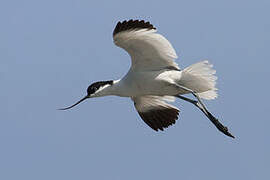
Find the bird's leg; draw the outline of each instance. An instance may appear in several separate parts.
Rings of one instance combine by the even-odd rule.
[[[193,104],[201,110],[208,118],[217,128],[220,131],[226,135],[233,138],[235,137],[228,131],[228,128],[220,123],[217,118],[216,118],[210,113],[202,102],[199,96],[193,91],[183,86],[179,85],[177,85],[178,87],[183,89],[191,93],[196,97],[198,101],[193,100],[186,97],[180,95],[176,95],[176,97],[177,97],[184,100],[189,102]]]
[[[192,103],[199,108],[205,113],[203,114],[207,114],[207,112],[208,112],[206,107],[205,106],[202,102],[200,98],[196,93],[196,92],[190,89],[178,84],[175,84],[177,87],[183,89],[188,92],[192,94],[196,97],[198,101],[195,101],[190,99],[183,96],[177,95],[177,97],[180,96],[179,99],[181,96],[181,99],[185,100]]]

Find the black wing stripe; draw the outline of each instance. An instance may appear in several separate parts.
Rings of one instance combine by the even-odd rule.
[[[122,32],[127,30],[136,29],[147,29],[151,30],[152,29],[157,29],[151,24],[149,23],[151,22],[145,22],[144,20],[138,21],[140,20],[134,20],[130,19],[132,20],[126,21],[126,20],[122,22],[118,22],[113,32],[113,36],[115,36],[117,33]]]
[[[170,116],[165,112],[163,113],[159,113],[161,119],[163,123],[163,127],[167,128],[170,124],[174,124],[175,123],[175,119],[174,118],[170,118],[171,122],[170,120],[169,122],[165,120]]]
[[[154,109],[144,112],[138,112],[140,116],[146,124],[156,131],[161,130],[163,131],[164,128],[166,128],[175,123],[178,118],[179,112],[179,110],[172,108],[156,107],[158,108]]]
[[[158,128],[159,129],[163,131],[163,128],[165,123],[162,122],[162,118],[160,117],[160,113],[158,112],[156,113],[152,113],[153,117],[153,119],[152,119],[156,124]]]
[[[158,131],[158,127],[153,120],[153,117],[152,119],[149,113],[142,113],[138,112],[140,116],[147,125],[153,129],[153,130]]]

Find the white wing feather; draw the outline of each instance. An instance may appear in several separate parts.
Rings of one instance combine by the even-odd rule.
[[[134,103],[135,107],[143,121],[153,129],[157,131],[162,130],[175,123],[175,122],[178,118],[179,110],[178,108],[172,105],[167,103],[166,101],[170,101],[170,102],[174,101],[175,98],[171,96],[141,96],[139,97],[135,97],[131,99],[135,102]]]
[[[172,105],[167,103],[168,102],[173,102],[175,101],[175,97],[171,96],[157,96],[147,95],[149,96],[145,96],[135,97],[131,99],[135,102],[135,106],[138,111],[142,112],[146,112],[150,110],[161,108],[173,108],[178,110],[178,108]]]
[[[117,33],[114,37],[114,43],[118,46],[126,50],[130,55],[132,60],[132,64],[131,69],[138,71],[157,70],[164,68],[171,67],[169,68],[179,69],[178,65],[174,61],[177,57],[176,53],[174,49],[170,43],[166,38],[159,34],[157,34],[155,29],[133,29]]]

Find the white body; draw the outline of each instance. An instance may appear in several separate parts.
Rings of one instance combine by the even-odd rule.
[[[180,81],[182,72],[181,71],[171,70],[148,71],[136,72],[130,70],[121,80],[115,83],[115,95],[127,97],[132,97],[148,95],[155,95],[159,96],[170,95],[174,95],[179,94],[179,90],[172,86],[170,86],[170,84],[175,82]]]
[[[114,81],[114,86],[108,86],[101,91],[96,94],[100,96],[109,95],[115,95],[125,97],[135,97],[148,95],[163,96],[172,96],[190,93],[183,89],[176,88],[175,84],[181,85],[190,89],[198,93],[202,98],[207,99],[212,99],[217,97],[216,89],[215,84],[216,77],[212,75],[216,72],[210,68],[213,66],[209,64],[208,61],[202,61],[187,68],[183,70],[177,70],[165,69],[154,71],[135,71],[132,69],[120,80]]]
[[[138,113],[145,123],[153,129],[157,131],[166,128],[175,123],[178,117],[180,109],[168,103],[174,101],[176,97],[189,102],[193,104],[201,110],[221,132],[231,137],[235,137],[228,132],[228,128],[222,125],[206,108],[200,99],[213,99],[217,97],[216,78],[214,75],[216,71],[212,69],[212,65],[207,61],[202,61],[192,65],[182,70],[178,66],[174,60],[178,58],[177,57],[175,50],[167,39],[156,32],[156,28],[148,22],[136,20],[130,20],[128,21],[118,22],[114,30],[113,35],[114,43],[128,52],[132,61],[131,67],[127,74],[122,79],[113,81],[99,81],[92,84],[87,88],[87,95],[76,103],[66,108],[59,109],[66,110],[71,108],[89,98],[113,95],[131,98]],[[196,101],[180,95],[191,93],[196,97]]]
[[[122,79],[114,81],[109,81],[97,82],[88,87],[88,95],[77,103],[69,107],[63,109],[68,109],[76,105],[87,98],[97,97],[109,95],[115,95],[125,97],[131,97],[137,110],[142,119],[154,130],[162,130],[175,123],[178,117],[179,112],[178,108],[168,103],[174,101],[175,96],[188,93],[194,93],[201,98],[210,99],[217,97],[215,85],[216,83],[215,70],[212,69],[212,65],[205,61],[194,64],[182,70],[181,71],[176,62],[174,61],[177,57],[175,50],[167,39],[156,32],[156,28],[148,22],[133,20],[118,22],[113,34],[114,43],[128,52],[131,58],[132,62],[130,70]]]

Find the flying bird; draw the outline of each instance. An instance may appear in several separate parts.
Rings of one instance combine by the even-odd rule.
[[[128,72],[122,79],[96,82],[90,85],[87,89],[87,95],[79,101],[71,106],[59,110],[67,110],[87,99],[97,97],[112,95],[124,97],[130,97],[133,101],[135,107],[143,121],[155,131],[162,130],[174,124],[178,118],[179,113],[179,109],[171,104],[177,97],[193,104],[202,111],[217,128],[227,136],[234,138],[234,136],[229,132],[227,127],[221,124],[218,119],[211,114],[201,100],[203,99],[209,100],[217,98],[217,93],[216,82],[217,78],[215,75],[216,71],[212,68],[213,66],[206,60],[197,63],[181,70],[175,60],[177,57],[176,53],[170,42],[163,36],[157,33],[156,28],[149,22],[142,20],[132,20],[126,21],[118,22],[113,32],[113,40],[115,44],[127,51],[131,58],[131,66]],[[185,97],[186,94],[192,94],[195,98],[195,100]]]

